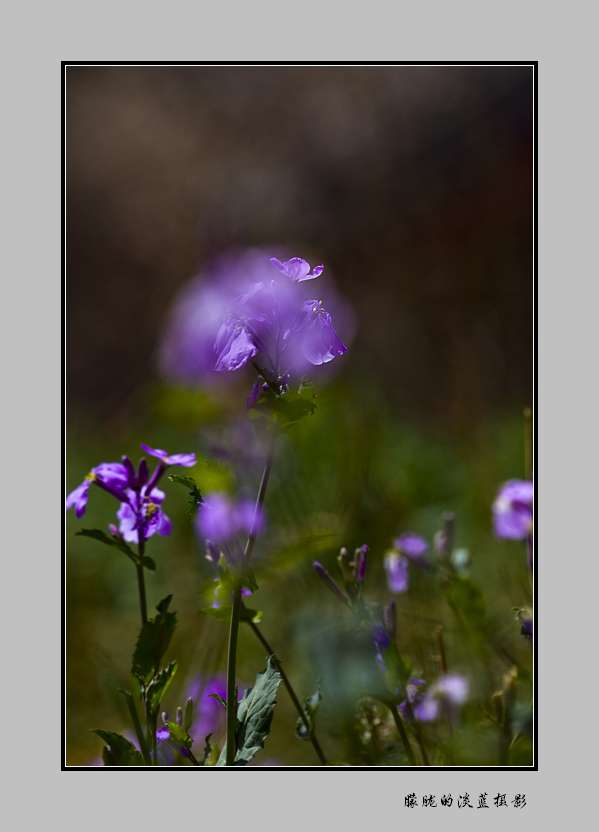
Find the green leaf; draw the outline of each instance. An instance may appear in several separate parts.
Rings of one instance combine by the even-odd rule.
[[[257,675],[254,687],[244,691],[243,697],[238,706],[237,717],[240,724],[237,733],[237,751],[234,761],[234,766],[245,766],[252,760],[258,750],[264,747],[264,742],[270,730],[275,704],[276,693],[282,677],[269,657],[266,669]],[[224,765],[226,760],[226,747],[224,747],[216,766]]]
[[[176,614],[167,612],[172,596],[170,595],[161,601],[157,608],[158,614],[155,618],[147,621],[143,626],[140,632],[133,657],[132,672],[137,677],[145,684],[149,682],[157,671],[169,645],[177,623]]]
[[[159,671],[149,684],[146,691],[146,710],[149,715],[154,716],[158,714],[161,701],[173,678],[176,672],[178,665],[177,661],[173,661],[165,668]]]
[[[120,551],[127,555],[135,564],[139,563],[139,558],[129,546],[120,538],[113,536],[109,536],[103,531],[97,529],[89,530],[86,529],[76,532],[76,535],[85,536],[94,539]]]
[[[282,395],[277,395],[271,391],[261,393],[250,411],[250,418],[254,419],[264,417],[275,427],[282,431],[286,432],[306,415],[312,415],[316,409],[316,405],[313,400],[314,396],[313,388],[305,385],[300,392],[289,392]]]
[[[212,693],[207,695],[207,698],[213,698],[219,702],[223,707],[226,711],[227,706],[227,702],[224,698],[217,694]]]
[[[144,556],[142,560],[142,566],[152,572],[156,571],[156,565],[154,560],[148,556]]]
[[[391,639],[388,648],[381,653],[382,658],[386,671],[386,682],[389,689],[394,690],[405,685],[410,675],[412,667],[408,658],[399,652],[394,641]]]
[[[168,721],[167,720],[166,725],[167,729],[168,727],[170,740],[177,746],[183,748],[190,749],[192,745],[193,741],[184,728],[176,723]]]
[[[103,750],[102,756],[105,766],[144,766],[143,757],[133,744],[119,734],[98,729],[93,729],[93,732],[97,734],[106,744]]]
[[[230,622],[232,605],[226,605],[224,606],[203,608],[199,610],[200,614],[211,616],[222,622]],[[259,623],[262,617],[262,611],[242,607],[240,611],[240,621]]]
[[[199,508],[203,504],[203,499],[200,490],[192,477],[181,475],[170,475],[167,479],[185,486],[189,491],[192,498],[186,502],[192,507],[186,512],[194,517],[195,517]]]
[[[320,703],[323,698],[320,692],[320,687],[317,683],[317,689],[315,693],[304,700],[304,706],[303,710],[309,724],[309,730],[307,729],[303,719],[298,717],[296,728],[296,737],[303,740],[310,740],[314,734],[316,713]]]
[[[455,576],[445,588],[445,595],[450,605],[463,625],[472,632],[482,635],[486,633],[488,625],[487,616],[487,603],[484,595],[478,586],[468,578],[461,576]]]

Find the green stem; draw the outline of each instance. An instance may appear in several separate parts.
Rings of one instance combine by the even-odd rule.
[[[147,621],[147,607],[144,574],[144,569],[142,565],[144,555],[145,543],[140,534],[140,537],[138,546],[139,552],[139,563],[136,563],[141,614],[142,626],[143,627]]]
[[[241,593],[242,587],[241,582],[237,581],[234,588],[233,597],[228,649],[227,680],[226,740],[226,766],[233,766],[236,751],[235,740],[237,714],[236,673],[236,657],[241,604]]]
[[[152,764],[143,732],[132,695],[126,691],[122,691],[125,696],[130,715],[132,720],[143,758],[146,765],[152,765]]]
[[[285,672],[279,659],[275,658],[274,651],[255,623],[250,620],[250,626],[256,636],[265,648],[267,652],[276,663],[277,668],[281,676],[281,678],[298,713],[303,722],[313,747],[323,766],[329,765],[314,732],[310,737],[310,724],[306,714]]]
[[[237,698],[235,682],[236,676],[236,660],[241,604],[241,596],[242,586],[241,581],[237,580],[234,587],[229,635],[227,667],[227,702],[226,725],[226,766],[233,766],[236,751],[235,744],[235,734],[237,715]],[[245,563],[249,564],[258,532],[258,521],[262,508],[273,462],[277,434],[273,434],[270,445],[257,497],[251,531],[245,549]]]
[[[411,746],[404,726],[396,705],[389,702],[385,702],[390,710],[399,733],[411,766],[415,766],[416,764],[414,753]]]

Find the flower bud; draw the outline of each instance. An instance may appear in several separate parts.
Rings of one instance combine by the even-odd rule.
[[[357,578],[360,583],[363,583],[365,579],[367,571],[367,565],[369,548],[367,545],[363,545],[356,553],[355,561],[358,565],[358,571]]]
[[[168,713],[165,711],[163,712],[162,713],[162,717],[163,721],[165,724],[170,721]]]
[[[443,514],[443,524],[442,529],[437,532],[434,537],[434,544],[436,552],[439,558],[446,559],[450,557],[453,548],[454,526],[455,515],[451,512],[447,512]]]
[[[176,723],[181,726],[183,721],[183,715],[181,707],[177,707],[176,718]]]
[[[349,561],[347,550],[344,546],[340,551],[340,553],[337,558],[337,561],[340,567],[344,580],[348,583],[353,583],[354,579],[354,572],[353,563]]]
[[[349,599],[323,566],[319,563],[315,561],[313,565],[318,575],[333,594],[342,602],[349,605]]]
[[[141,487],[147,483],[149,475],[149,471],[147,463],[145,458],[142,458],[139,463],[138,470],[138,487]]]
[[[191,726],[193,717],[193,698],[188,698],[186,702],[184,713],[183,723],[183,727],[186,732],[188,732]]]

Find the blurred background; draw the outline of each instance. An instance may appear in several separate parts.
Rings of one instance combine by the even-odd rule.
[[[260,438],[246,420],[245,400],[254,376],[242,371],[227,379],[173,373],[172,344],[190,300],[246,257],[299,256],[325,268],[317,289],[333,298],[332,318],[349,351],[316,373],[318,411],[281,442],[267,499],[270,529],[257,559],[263,627],[304,697],[314,692],[317,677],[334,678],[329,635],[339,612],[310,567],[316,557],[334,573],[337,549],[369,543],[374,556],[369,579],[373,600],[388,601],[381,554],[399,532],[414,531],[431,540],[444,510],[455,511],[457,544],[469,550],[473,577],[490,593],[490,611],[512,660],[527,659],[510,607],[531,603],[524,556],[519,545],[493,540],[489,506],[502,480],[524,476],[522,411],[533,397],[533,67],[516,66],[77,66],[66,69],[67,387],[67,494],[100,462],[140,456],[139,442],[174,453],[196,451],[201,461],[191,472],[203,489],[255,490],[262,466]],[[138,616],[134,568],[118,553],[72,534],[80,528],[106,528],[117,507],[111,497],[95,488],[84,519],[67,516],[67,765],[86,765],[99,756],[102,744],[88,729],[125,730],[126,714],[114,686],[126,687]],[[183,666],[171,688],[175,708],[190,686],[223,670],[227,627],[198,615],[199,594],[212,581],[201,544],[185,514],[187,491],[167,482],[165,510],[175,524],[172,538],[151,541],[158,572],[147,579],[150,608],[172,591],[181,623],[170,652]],[[430,634],[439,617],[432,587],[423,587],[403,599],[400,615],[407,644],[426,671]],[[294,713],[281,691],[273,733],[262,756],[296,765],[312,765],[311,746],[293,738]],[[325,697],[321,712],[325,745],[359,765],[361,753]],[[246,633],[241,645],[240,680],[250,685],[263,665],[263,649]],[[497,658],[488,683],[492,688],[506,668]]]

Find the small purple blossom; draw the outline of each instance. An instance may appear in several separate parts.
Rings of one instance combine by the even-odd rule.
[[[87,474],[82,484],[72,491],[66,499],[66,511],[74,506],[76,517],[79,518],[85,513],[89,488],[93,483],[107,491],[120,500],[125,499],[124,492],[129,482],[129,474],[125,465],[118,463],[101,463]]]
[[[426,681],[422,679],[415,679],[410,677],[406,685],[406,697],[398,706],[400,712],[407,722],[414,722],[414,709],[422,703],[423,698],[419,690],[421,686],[426,685]]]
[[[390,551],[385,554],[384,561],[384,566],[387,576],[388,585],[390,590],[395,593],[402,593],[407,591],[409,585],[408,566],[408,559],[394,551]]]
[[[413,709],[416,716],[420,721],[431,721],[435,719],[442,713],[446,713],[451,722],[457,722],[459,707],[468,699],[469,685],[468,681],[463,675],[453,673],[442,676],[429,688],[421,702]]]
[[[499,538],[512,539],[525,539],[532,534],[533,518],[533,507],[534,487],[532,482],[514,479],[508,481],[502,485],[493,504],[493,522],[495,535]]]
[[[282,273],[289,277],[294,282],[299,282],[316,278],[323,272],[325,266],[321,265],[315,267],[312,274],[310,274],[310,265],[304,260],[298,257],[294,257],[289,260],[282,263],[276,258],[272,257],[269,262]]]
[[[197,522],[198,528],[203,537],[222,545],[242,532],[248,535],[260,533],[264,526],[264,515],[262,511],[256,512],[253,501],[243,499],[233,503],[226,495],[218,492],[214,492],[206,496],[204,503],[200,510]]]
[[[406,556],[413,563],[420,566],[428,566],[428,561],[423,557],[429,546],[424,539],[415,533],[408,532],[403,534],[396,538],[393,545],[401,554]]]

